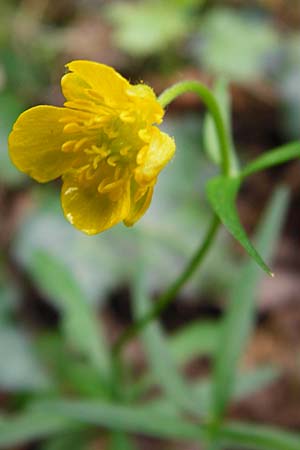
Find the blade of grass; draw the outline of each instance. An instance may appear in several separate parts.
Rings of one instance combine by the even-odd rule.
[[[118,429],[127,432],[145,435],[159,438],[203,441],[209,431],[209,425],[205,424],[200,425],[188,422],[185,418],[179,418],[171,414],[163,414],[159,411],[144,407],[135,406],[131,407],[95,401],[77,401],[59,400],[55,401],[40,402],[35,404],[35,415],[38,410],[45,411],[50,415],[54,413],[58,417],[63,417],[68,420],[72,419],[86,425],[102,426],[112,430]],[[299,435],[270,428],[241,423],[228,422],[220,428],[219,436],[222,444],[241,448],[267,450],[299,450],[300,435]],[[3,445],[2,430],[0,421],[0,445]],[[10,444],[16,442],[11,438]]]
[[[51,255],[43,251],[39,251],[34,254],[30,267],[31,275],[41,291],[55,303],[62,314],[63,326],[67,338],[71,344],[87,357],[91,364],[98,369],[99,373],[108,377],[109,369],[109,359],[107,349],[101,331],[101,324],[96,317],[95,312],[76,281],[75,276],[59,261]]]
[[[177,367],[183,366],[195,357],[206,355],[212,356],[216,350],[220,328],[220,324],[216,321],[202,321],[200,322],[195,322],[185,326],[181,329],[167,338],[167,343],[169,351],[176,366]],[[136,392],[135,396],[141,395],[148,389],[155,384],[155,377],[153,376],[153,372],[148,372],[139,378],[134,387],[133,392]]]
[[[253,449],[261,450],[259,449],[274,450],[299,450],[300,446],[300,435],[278,430],[274,428],[244,423],[230,423],[222,427],[220,431],[220,437],[223,445],[229,445],[233,448],[241,449],[241,446],[248,449]]]
[[[5,450],[9,446],[13,446],[25,443],[26,442],[44,438],[64,432],[73,432],[84,427],[70,418],[59,416],[55,411],[47,412],[40,411],[38,412],[29,412],[22,415],[6,418],[0,418],[0,448]]]
[[[213,422],[218,423],[221,421],[228,403],[231,397],[238,362],[252,329],[255,317],[255,296],[258,284],[262,277],[262,273],[257,266],[254,261],[249,261],[243,267],[232,290],[228,307],[224,321],[214,367],[213,374],[212,406],[211,415]],[[288,198],[288,192],[282,188],[276,191],[268,207],[257,233],[257,245],[263,255],[269,259],[276,244],[286,210]]]
[[[215,353],[220,330],[220,324],[216,321],[202,321],[200,322],[194,322],[185,326],[175,333],[170,336],[168,340],[168,343],[172,356],[178,365],[183,365],[193,358],[205,355],[211,356]]]
[[[153,376],[158,384],[162,387],[165,393],[174,403],[179,405],[183,408],[197,415],[201,414],[201,408],[197,400],[192,396],[190,391],[184,380],[180,374],[177,366],[173,359],[168,347],[167,341],[160,326],[157,322],[152,322],[147,327],[142,330],[141,335]],[[134,315],[137,320],[145,315],[151,308],[151,303],[146,294],[145,279],[145,264],[141,256],[138,261],[134,276],[133,285],[133,305]]]
[[[133,443],[129,436],[123,432],[120,432],[116,431],[111,433],[109,445],[109,449],[112,450],[136,450],[136,446]]]
[[[232,400],[240,400],[264,388],[278,378],[281,372],[271,367],[262,367],[262,368],[246,373],[240,375],[236,381],[233,389],[232,396]],[[203,416],[208,416],[211,409],[211,403],[212,383],[206,380],[192,383],[190,387],[191,394],[199,401],[199,408],[201,407]],[[159,399],[154,399],[147,402],[147,407],[152,407],[165,412],[180,413],[179,408],[173,403],[170,402],[168,398],[157,398]]]
[[[293,142],[275,149],[269,151],[263,154],[253,161],[248,164],[241,172],[241,176],[244,177],[248,176],[256,172],[261,171],[266,169],[283,163],[295,158],[300,158],[300,141],[297,142]]]
[[[206,186],[207,197],[211,206],[223,224],[233,236],[243,247],[247,252],[267,274],[271,275],[273,274],[249,239],[240,221],[236,205],[236,199],[241,182],[241,177],[234,177],[218,176],[209,180]]]

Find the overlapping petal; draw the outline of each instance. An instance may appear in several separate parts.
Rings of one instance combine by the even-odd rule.
[[[157,100],[156,96],[154,92],[151,87],[144,84],[138,84],[136,85],[132,85],[127,89],[127,93],[129,97],[129,99],[135,103],[136,108],[144,118],[147,123],[151,124],[155,123],[160,124],[162,120],[164,113],[163,109]]]
[[[66,99],[72,101],[82,98],[86,98],[87,89],[93,90],[99,98],[99,100],[103,99],[107,105],[115,106],[126,100],[126,91],[130,86],[129,82],[112,68],[103,64],[94,62],[77,60],[66,65],[70,72],[65,75],[62,79],[62,90]]]
[[[159,173],[172,158],[175,151],[175,143],[172,138],[155,127],[152,127],[152,136],[149,145],[144,146],[140,151],[137,157],[137,162],[138,166],[135,171],[135,178],[138,183],[142,185],[146,185],[152,182],[157,177]]]
[[[130,209],[130,183],[128,179],[124,185],[117,200],[112,201],[110,194],[101,194],[97,189],[96,180],[93,180],[89,183],[81,181],[79,177],[70,172],[65,175],[61,196],[63,210],[65,215],[72,225],[89,235],[96,234],[101,232],[111,227],[120,222],[127,216]]]
[[[136,200],[136,195],[139,194],[139,189],[135,182],[133,188],[132,186],[131,196],[130,209],[128,214],[124,220],[124,224],[127,226],[131,226],[139,220],[145,213],[149,207],[153,194],[153,185],[141,190],[143,190],[143,194]]]
[[[61,198],[64,212],[67,218],[75,227],[88,234],[95,234],[103,231],[122,221],[128,226],[133,225],[146,211],[150,204],[157,176],[174,155],[175,143],[170,137],[153,125],[161,122],[164,112],[152,89],[144,84],[132,85],[112,68],[98,63],[87,61],[74,61],[67,65],[69,72],[62,79],[62,88],[66,101],[64,109],[51,106],[38,106],[23,113],[16,122],[9,139],[10,154],[13,162],[21,170],[41,182],[49,181],[60,176],[64,177]]]
[[[9,142],[10,156],[12,161],[18,169],[40,182],[46,182],[61,176],[65,171],[69,169],[74,159],[74,154],[62,152],[61,148],[66,138],[63,132],[64,125],[61,121],[64,117],[72,115],[74,113],[63,108],[42,105],[34,107],[21,114],[15,123],[12,131],[9,137]]]

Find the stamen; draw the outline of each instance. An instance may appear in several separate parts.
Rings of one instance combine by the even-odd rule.
[[[79,124],[75,122],[70,122],[72,123],[68,123],[64,126],[63,131],[64,133],[69,134],[80,132],[82,129],[82,128]]]
[[[94,159],[92,164],[94,169],[96,170],[98,167],[99,162],[103,159],[101,155],[99,155],[95,158]]]
[[[106,178],[99,184],[98,188],[98,192],[103,194],[104,193],[109,193],[119,188],[124,184],[124,180],[123,178],[113,182],[109,183],[107,183],[107,180],[109,179]],[[106,184],[102,183],[106,181]],[[110,182],[110,179],[109,180]]]
[[[145,186],[147,187],[137,189],[137,190],[134,195],[134,202],[138,202],[144,195],[146,192],[148,188],[148,186]]]
[[[96,172],[94,168],[90,165],[89,166],[85,173],[85,176],[87,180],[91,180],[95,176]]]
[[[77,169],[76,168],[76,172],[78,176],[78,180],[80,183],[84,181],[84,178],[89,167],[89,164],[85,165]]]
[[[118,155],[112,155],[107,158],[107,162],[110,166],[114,167],[116,166],[118,161],[120,160],[120,156]]]
[[[114,179],[116,180],[120,178],[121,172],[122,171],[121,167],[117,166],[119,167],[116,167],[114,175]]]
[[[148,146],[143,146],[139,151],[136,158],[136,161],[138,165],[142,165],[145,161],[148,151]]]
[[[119,130],[111,128],[112,127],[105,127],[104,130],[104,132],[110,140],[115,139],[119,134]]]
[[[89,141],[89,138],[88,137],[84,137],[82,138],[78,141],[76,143],[74,147],[74,151],[76,151],[80,150],[81,147]]]
[[[77,141],[75,140],[68,140],[70,141],[66,141],[62,146],[62,151],[65,152],[72,152],[74,149],[74,147]]]
[[[131,150],[131,146],[125,146],[127,147],[123,147],[120,151],[120,154],[123,156],[127,156],[130,150]]]
[[[133,114],[129,111],[123,111],[122,113],[121,111],[119,118],[120,116],[121,121],[125,123],[134,123],[136,119]]]
[[[147,143],[149,143],[151,139],[151,137],[152,137],[147,128],[143,129],[142,129],[138,132],[138,136],[140,137],[140,139]]]
[[[89,128],[91,130],[98,130],[99,128],[100,127],[109,120],[109,116],[107,115],[103,115],[101,116],[96,116],[90,119],[84,123],[85,127]]]

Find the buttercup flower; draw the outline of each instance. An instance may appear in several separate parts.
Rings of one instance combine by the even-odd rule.
[[[132,85],[112,68],[95,62],[83,61],[74,61],[66,65],[70,72],[63,76],[61,84],[66,101],[63,107],[45,106],[36,106],[22,113],[15,123],[9,138],[9,146],[11,159],[18,168],[40,182],[46,182],[62,176],[63,182],[61,199],[65,216],[74,226],[88,234],[95,234],[105,230],[122,221],[128,226],[133,225],[146,211],[150,203],[158,174],[173,156],[175,149],[174,140],[153,125],[161,123],[164,112],[151,88],[143,84]]]

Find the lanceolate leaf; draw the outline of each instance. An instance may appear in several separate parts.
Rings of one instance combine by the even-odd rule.
[[[220,165],[221,163],[221,158],[219,142],[214,122],[211,114],[207,112],[204,119],[203,128],[203,139],[204,149],[209,157],[215,164]],[[218,101],[222,114],[224,122],[226,125],[229,135],[231,134],[230,107],[230,101],[228,93],[228,88],[226,82],[222,79],[218,79],[214,87],[214,92],[215,96]]]
[[[173,359],[164,334],[158,323],[154,322],[148,325],[142,332],[142,338],[153,375],[156,380],[162,387],[166,395],[174,404],[199,416],[201,415],[202,409],[199,403],[202,399],[198,399],[193,396],[188,386],[179,372],[177,365]],[[135,315],[137,319],[147,313],[151,306],[151,302],[146,293],[145,271],[146,269],[142,257],[135,272],[133,284],[133,307]]]
[[[44,437],[72,429],[89,425],[100,426],[113,430],[117,429],[128,432],[162,438],[192,440],[203,442],[209,430],[209,425],[188,422],[185,418],[179,418],[171,414],[164,414],[156,409],[134,406],[127,406],[95,401],[85,401],[56,400],[37,404],[34,412],[0,422],[0,449],[38,438]],[[220,426],[220,443],[229,447],[268,450],[299,450],[299,435],[281,431],[267,427],[256,426],[242,423],[228,423]]]
[[[237,194],[241,181],[241,177],[231,177],[219,176],[210,180],[207,185],[207,193],[208,199],[213,209],[227,229],[240,243],[248,253],[267,274],[272,275],[272,273],[252,244],[249,239],[239,220],[238,214],[235,203]]]
[[[63,327],[67,338],[76,349],[86,356],[89,361],[98,370],[105,379],[109,371],[109,359],[105,343],[104,337],[101,332],[101,326],[96,317],[95,312],[79,286],[75,278],[65,265],[56,258],[44,251],[35,251],[30,268],[31,274],[40,290],[47,296],[53,300],[62,314]]]
[[[255,302],[257,286],[261,279],[262,273],[254,262],[249,259],[242,268],[232,288],[229,305],[224,320],[214,367],[212,389],[212,409],[210,415],[216,423],[219,423],[229,402],[233,392],[236,370],[239,359],[244,349],[254,324],[255,316]],[[264,216],[256,236],[256,242],[258,247],[264,256],[269,259],[276,244],[281,227],[284,218],[287,205],[288,195],[286,189],[279,189],[274,195]]]
[[[241,173],[241,176],[244,177],[248,176],[254,173],[268,168],[277,165],[281,164],[295,158],[300,158],[300,141],[296,141],[267,152],[248,164]]]
[[[82,426],[73,420],[66,417],[58,416],[55,411],[49,412],[37,411],[39,412],[27,412],[21,415],[3,419],[2,417],[0,420],[0,449],[6,449],[9,447],[14,446],[31,441],[48,437],[61,433],[72,432],[75,430],[82,428]]]

